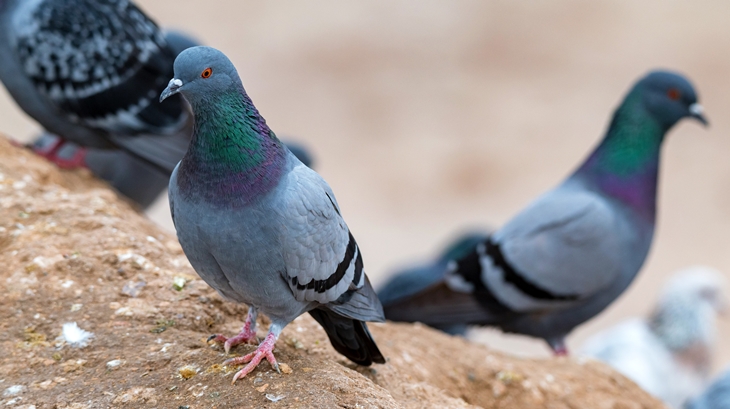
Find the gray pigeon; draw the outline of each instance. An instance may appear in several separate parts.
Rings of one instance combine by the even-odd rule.
[[[172,217],[183,250],[198,274],[227,300],[248,304],[249,312],[241,333],[231,339],[217,334],[210,339],[223,343],[227,352],[234,345],[254,340],[257,313],[260,309],[272,319],[268,334],[255,351],[245,356],[228,360],[228,364],[249,363],[233,377],[234,382],[252,371],[264,357],[278,370],[273,350],[282,328],[306,311],[324,328],[336,350],[357,364],[385,363],[364,321],[384,321],[382,307],[364,272],[361,253],[343,218],[332,190],[318,174],[303,164],[278,140],[245,92],[235,67],[223,53],[210,47],[195,47],[184,51],[175,59],[174,70],[175,76],[161,95],[161,101],[180,92],[190,104],[195,118],[195,129],[189,149],[172,174],[169,187],[169,194]]]
[[[666,132],[683,117],[692,117],[706,124],[693,87],[684,77],[671,72],[654,71],[638,81],[616,111],[605,137],[584,163],[560,185],[540,197],[466,256],[454,261],[445,278],[434,281],[424,290],[384,304],[386,318],[396,321],[419,321],[435,327],[460,324],[497,326],[505,331],[545,338],[556,354],[566,354],[564,337],[575,327],[595,316],[618,297],[630,284],[643,264],[651,244],[655,225],[657,184],[660,150]]]
[[[719,377],[699,396],[688,402],[684,407],[686,409],[730,409],[730,370],[727,370]]]
[[[587,341],[581,352],[605,362],[635,382],[642,388],[672,407],[678,408],[689,398],[699,393],[705,386],[710,374],[716,337],[716,316],[727,308],[727,300],[724,295],[725,279],[719,271],[710,268],[697,266],[683,270],[675,275],[666,286],[656,307],[648,319],[630,319],[597,334]]]
[[[118,0],[1,0],[0,5],[0,79],[20,107],[48,131],[76,144],[87,147],[124,150],[168,175],[185,152],[190,133],[184,126],[189,123],[189,111],[180,97],[174,97],[163,104],[157,103],[157,98],[172,74],[172,65],[176,54],[157,25],[130,1]],[[63,166],[78,166],[80,158],[65,162],[55,156],[62,144],[49,151],[49,158]],[[180,39],[173,33],[173,41]]]

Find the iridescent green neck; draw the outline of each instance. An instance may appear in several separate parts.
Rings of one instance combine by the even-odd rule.
[[[654,218],[656,201],[656,189],[658,173],[660,148],[666,131],[660,124],[645,108],[640,91],[634,90],[617,110],[605,137],[593,153],[578,170],[574,176],[590,180],[605,193],[622,201],[649,217]]]
[[[283,171],[286,160],[286,152],[281,143],[270,129],[241,87],[231,89],[227,92],[213,95],[191,102],[195,118],[194,132],[189,148],[181,163],[178,173],[179,186],[182,193],[202,198],[209,202],[248,201],[272,189],[277,183]]]
[[[641,100],[641,95],[636,91],[628,95],[622,105],[617,109],[606,136],[594,153],[586,162],[584,166],[595,172],[608,172],[617,176],[628,176],[644,172],[648,166],[657,165],[660,147],[666,131],[652,116],[646,109]]]

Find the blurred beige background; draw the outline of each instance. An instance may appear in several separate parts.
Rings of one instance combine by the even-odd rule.
[[[712,125],[708,130],[686,120],[671,132],[662,157],[658,231],[649,260],[629,291],[600,316],[575,331],[568,343],[574,350],[589,335],[628,316],[646,314],[665,280],[674,270],[693,264],[707,264],[730,274],[730,36],[730,2],[604,1],[455,1],[391,0],[351,2],[337,1],[137,0],[138,4],[163,26],[183,29],[227,53],[236,64],[248,92],[274,131],[310,146],[316,158],[316,168],[332,186],[365,255],[367,271],[377,287],[392,269],[432,255],[462,228],[500,225],[534,197],[557,183],[580,162],[602,135],[613,110],[634,80],[651,68],[664,67],[683,71],[695,82]],[[522,355],[549,356],[543,343],[486,330],[474,334],[479,341]],[[25,139],[37,129],[9,100],[3,89],[0,95],[0,131]],[[716,369],[730,365],[730,320],[721,321]],[[159,223],[171,229],[165,197],[149,213]]]

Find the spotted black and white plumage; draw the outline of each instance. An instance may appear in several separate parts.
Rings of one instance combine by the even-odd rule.
[[[0,6],[0,79],[19,105],[50,132],[83,146],[106,148],[121,147],[171,171],[184,151],[187,141],[181,141],[182,148],[168,158],[164,147],[151,154],[157,144],[164,144],[162,136],[175,135],[189,119],[189,111],[179,96],[160,104],[157,97],[172,75],[175,53],[168,44],[161,29],[129,0],[4,0]]]

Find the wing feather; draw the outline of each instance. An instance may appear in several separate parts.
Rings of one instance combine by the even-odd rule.
[[[333,193],[324,180],[315,172],[300,163],[287,176],[285,181],[286,187],[280,211],[284,213],[281,219],[287,221],[281,231],[286,267],[285,277],[297,301],[315,301],[323,304],[341,301],[341,297],[349,291],[361,289],[364,284],[364,276],[362,258],[359,248],[341,215]]]
[[[590,297],[613,283],[621,273],[622,241],[620,237],[620,220],[606,199],[596,193],[583,190],[558,189],[542,197],[516,217],[501,230],[496,233],[493,239],[503,257],[502,264],[508,265],[512,271],[499,266],[493,254],[486,254],[481,258],[482,278],[495,296],[514,311],[529,311],[562,308]]]

